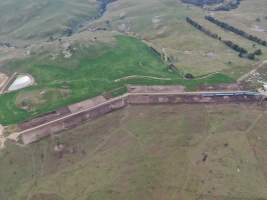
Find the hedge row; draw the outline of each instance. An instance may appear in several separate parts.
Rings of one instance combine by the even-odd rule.
[[[224,29],[225,30],[230,31],[238,35],[247,39],[256,43],[267,47],[267,41],[266,41],[262,39],[245,32],[226,23],[214,18],[215,17],[209,16],[205,16],[205,19],[211,22]]]
[[[229,40],[222,40],[222,38],[217,34],[213,33],[204,27],[199,24],[195,21],[188,17],[186,19],[187,22],[200,31],[211,37],[220,41],[233,50],[239,53],[239,57],[246,58],[252,60],[254,60],[255,59],[257,55],[261,55],[262,53],[263,52],[259,49],[252,53],[249,53],[245,48],[241,47],[233,42]]]

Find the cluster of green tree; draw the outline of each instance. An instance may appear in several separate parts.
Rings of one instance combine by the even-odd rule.
[[[150,47],[151,51],[156,55],[159,57],[161,57],[163,61],[167,62],[168,64],[167,69],[168,67],[168,70],[175,72],[179,71],[178,70],[177,68],[173,63],[173,59],[172,59],[166,55],[165,56],[161,54],[158,50],[151,46]],[[162,58],[166,56],[166,59]]]
[[[252,53],[249,53],[245,48],[241,47],[233,42],[228,40],[222,40],[222,38],[217,34],[213,33],[204,27],[199,24],[195,21],[188,17],[186,19],[187,22],[197,29],[209,36],[222,42],[227,46],[233,50],[239,53],[239,57],[244,58],[251,59],[249,60],[253,60],[255,59],[257,55],[261,55],[262,53],[263,52],[259,49]]]
[[[218,6],[211,10],[216,11],[229,11],[233,9],[235,9],[239,7],[240,3],[241,0],[232,0],[230,1],[226,2],[228,3],[224,3]]]
[[[239,5],[242,0],[181,0],[183,3],[192,4],[196,6],[203,7],[211,11],[230,11],[230,10],[238,8]]]
[[[173,72],[178,72],[178,70],[176,66],[172,63],[168,65],[168,70],[169,70]]]
[[[267,41],[261,39],[256,36],[254,36],[230,25],[226,23],[214,18],[215,17],[209,16],[205,16],[205,19],[211,22],[224,29],[228,31],[230,31],[247,39],[261,45],[266,46],[267,46]]]
[[[241,47],[229,40],[223,40],[223,43],[227,45],[227,46],[231,48],[237,52],[239,52],[241,54],[246,54],[249,52],[247,50]]]
[[[3,47],[9,47],[7,48],[12,47],[11,43],[7,42],[6,42],[0,42],[0,46]]]
[[[254,52],[250,53],[245,49],[239,46],[231,41],[227,40],[222,40],[223,43],[232,49],[239,53],[239,57],[244,58],[251,59],[249,60],[254,60],[257,58],[255,57],[262,54],[262,53],[261,49],[258,49]]]
[[[222,37],[218,36],[218,34],[213,33],[204,27],[199,24],[195,21],[189,17],[186,17],[186,21],[194,27],[207,35],[215,39],[221,40],[221,38]]]
[[[202,7],[206,5],[211,5],[216,4],[223,3],[224,0],[182,0],[183,4],[184,3],[192,4],[198,6],[202,6]]]
[[[97,3],[98,1],[100,5],[99,6],[99,12],[98,10],[99,13],[100,18],[106,11],[108,4],[112,3],[118,0],[97,0]]]
[[[161,57],[161,53],[156,49],[155,48],[150,46],[151,51],[158,56]]]

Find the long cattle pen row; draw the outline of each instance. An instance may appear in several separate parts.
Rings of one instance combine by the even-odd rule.
[[[16,140],[17,140],[24,144],[29,144],[39,140],[47,136],[55,134],[67,129],[73,128],[88,120],[92,120],[98,117],[119,109],[127,107],[128,105],[151,104],[178,104],[211,103],[215,104],[222,103],[257,103],[259,102],[264,103],[264,97],[261,93],[246,91],[204,91],[200,92],[170,92],[138,93],[129,93],[106,101],[103,97],[99,97],[74,105],[62,108],[56,111],[23,123],[18,125],[19,129],[16,134],[17,136]]]

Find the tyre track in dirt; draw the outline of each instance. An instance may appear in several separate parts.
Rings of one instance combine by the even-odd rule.
[[[163,80],[167,81],[174,80],[188,80],[185,78],[172,78],[158,77],[150,76],[134,75],[129,75],[131,76],[127,76],[114,80],[114,82],[119,82],[124,80],[139,79],[146,79]],[[199,80],[203,79],[208,78],[216,74],[218,74],[221,72],[214,72],[203,76],[194,78],[193,80]]]

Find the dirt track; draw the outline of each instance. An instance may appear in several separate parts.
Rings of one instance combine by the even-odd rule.
[[[114,80],[114,82],[119,82],[123,80],[139,79],[147,79],[162,80],[169,81],[174,79],[161,77],[148,76],[134,75],[130,75],[132,76],[128,76],[124,77]],[[210,78],[209,77],[219,73],[220,72],[214,72],[203,76],[194,78],[194,80],[201,80],[206,78]],[[178,79],[185,80],[185,78],[175,78]]]

